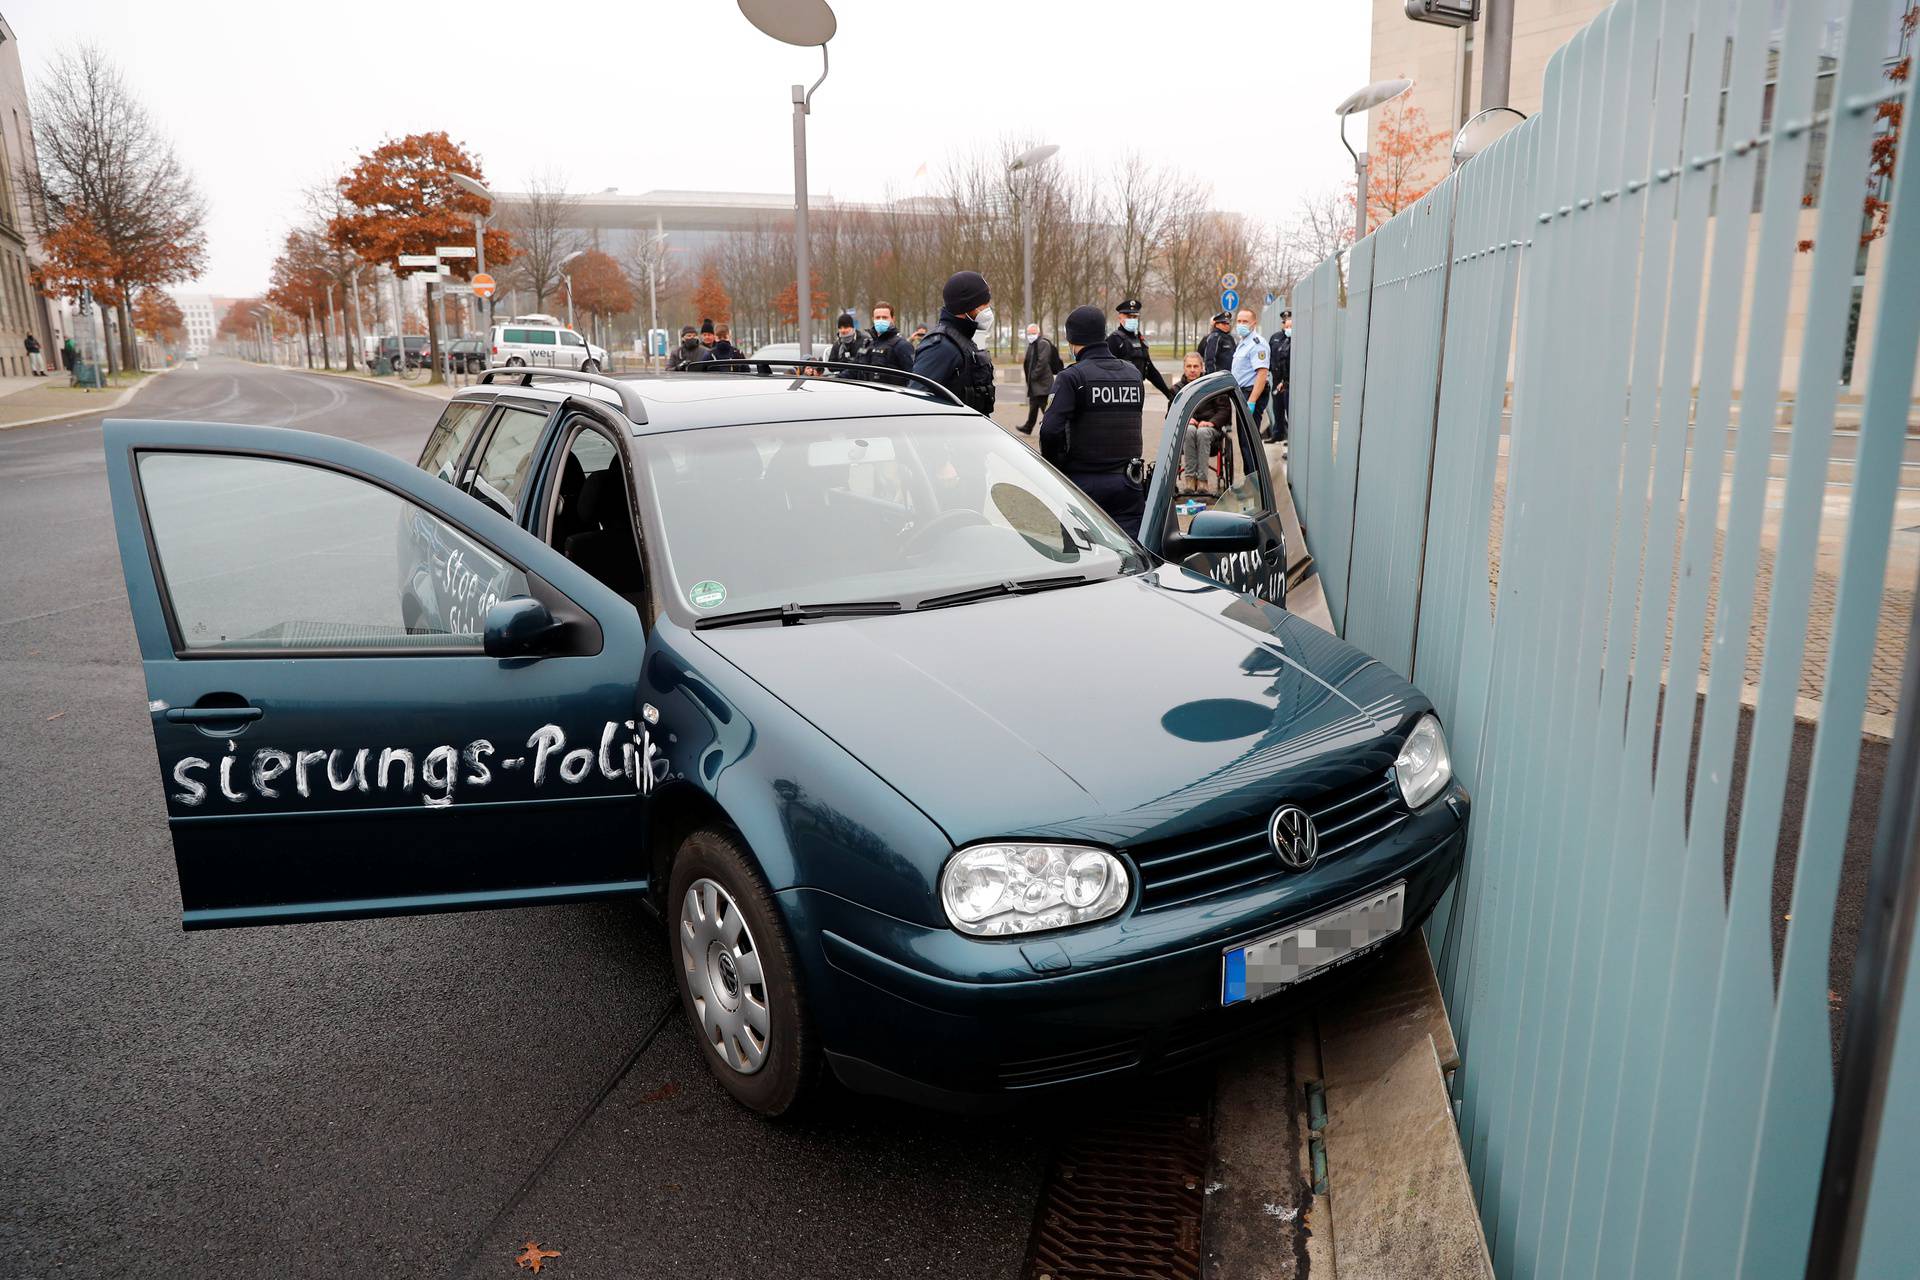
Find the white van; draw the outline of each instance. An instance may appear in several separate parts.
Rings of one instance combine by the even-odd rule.
[[[597,372],[607,365],[607,352],[588,342],[571,328],[509,322],[494,326],[491,332],[488,359],[489,365],[548,367]]]

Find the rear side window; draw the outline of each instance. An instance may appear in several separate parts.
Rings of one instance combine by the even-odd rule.
[[[508,343],[525,344],[528,340],[526,330],[510,328],[503,330],[502,340]]]
[[[535,448],[547,420],[546,413],[509,407],[501,410],[479,460],[473,493],[511,519],[525,484]]]
[[[418,464],[421,469],[451,483],[457,483],[455,469],[487,406],[476,402],[451,404],[432,430]]]
[[[527,336],[521,340],[533,345],[556,345],[554,330],[536,329],[523,331]]]

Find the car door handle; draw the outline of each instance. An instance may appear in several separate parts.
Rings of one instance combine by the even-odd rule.
[[[218,724],[251,722],[262,717],[262,709],[254,706],[169,707],[164,714],[167,721],[199,724],[214,723]]]

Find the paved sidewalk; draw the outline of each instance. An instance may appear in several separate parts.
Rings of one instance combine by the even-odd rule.
[[[41,378],[29,377],[0,378],[0,430],[110,411],[124,405],[154,381],[172,370],[145,371],[139,381],[97,389],[72,387],[64,373]]]

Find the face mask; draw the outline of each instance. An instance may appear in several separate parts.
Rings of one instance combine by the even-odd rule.
[[[1025,335],[1026,339],[1026,342],[1030,344],[1036,342],[1039,335],[1033,332],[1030,332]]]
[[[839,331],[840,338],[844,340],[852,337],[854,331],[849,329]]]
[[[994,315],[991,306],[980,309],[973,317],[975,323],[982,329],[988,329],[993,325]]]
[[[1244,339],[1250,334],[1250,326],[1243,323],[1235,325],[1234,330],[1236,337]]]
[[[1139,320],[1133,317],[1129,317],[1122,320],[1122,328],[1129,333],[1137,334],[1139,327]]]
[[[892,326],[890,321],[882,319],[875,319],[873,322],[873,329],[876,334],[884,335],[890,331]]]

